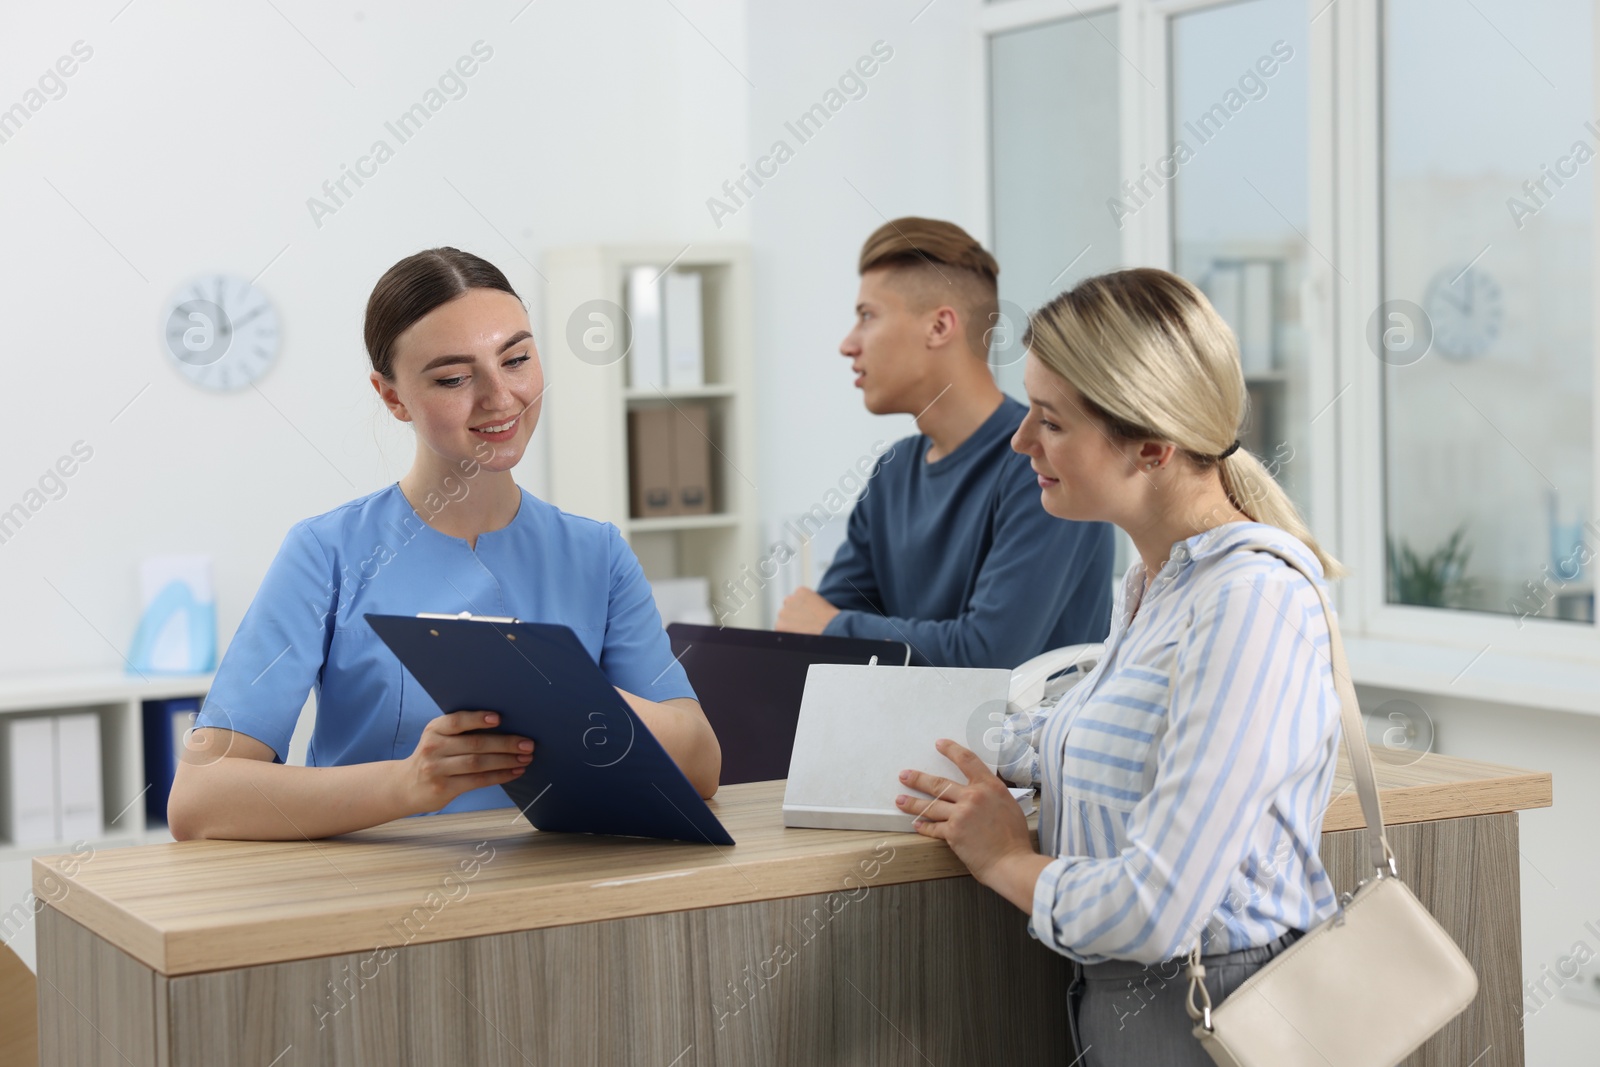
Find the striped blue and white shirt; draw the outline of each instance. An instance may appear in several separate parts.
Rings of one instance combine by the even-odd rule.
[[[1339,703],[1328,658],[1328,629],[1317,594],[1305,577],[1275,556],[1243,545],[1264,540],[1301,560],[1320,581],[1322,569],[1304,543],[1274,526],[1236,521],[1176,543],[1169,559],[1146,587],[1143,563],[1131,565],[1116,599],[1104,659],[1051,710],[1011,717],[1000,774],[1017,783],[1041,782],[1040,851],[1055,857],[1036,882],[1030,932],[1050,948],[1087,964],[1115,958],[1153,964],[1188,952],[1202,927],[1206,954],[1266,944],[1292,928],[1306,931],[1335,912],[1335,893],[1317,852],[1340,739]]]

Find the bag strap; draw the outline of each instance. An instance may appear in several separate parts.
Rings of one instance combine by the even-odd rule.
[[[1329,634],[1329,659],[1341,708],[1342,731],[1365,821],[1370,861],[1380,878],[1397,875],[1394,856],[1387,840],[1371,756],[1354,686],[1349,673],[1339,626],[1322,586],[1300,561],[1280,548],[1264,542],[1247,542],[1236,547],[1261,551],[1273,555],[1305,576],[1320,600]],[[1186,971],[1190,984],[1185,1006],[1188,1015],[1208,1032],[1212,1030],[1212,1001],[1204,984],[1205,968],[1202,961],[1199,937],[1188,957]]]
[[[1354,780],[1366,823],[1369,860],[1380,877],[1396,874],[1393,852],[1388,844],[1370,751],[1356,693],[1345,656],[1339,625],[1322,586],[1300,561],[1278,547],[1262,542],[1252,542],[1239,546],[1272,554],[1305,576],[1319,598],[1329,634],[1329,660],[1341,706],[1343,740],[1349,755]]]

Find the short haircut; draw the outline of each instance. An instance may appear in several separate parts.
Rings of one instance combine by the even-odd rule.
[[[887,269],[907,284],[905,290],[919,311],[945,303],[955,307],[962,318],[970,348],[979,358],[987,360],[989,330],[997,321],[999,310],[997,284],[999,269],[996,259],[962,228],[950,222],[916,217],[905,217],[885,223],[868,238],[861,251],[859,271],[863,275],[872,270]]]

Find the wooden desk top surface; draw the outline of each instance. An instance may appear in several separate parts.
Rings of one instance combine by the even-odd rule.
[[[910,834],[784,828],[781,815],[783,781],[724,787],[710,805],[738,843],[733,847],[538,833],[511,809],[406,819],[330,840],[290,842],[191,841],[37,858],[33,868],[35,894],[158,972],[170,976],[516,931],[890,884],[962,876],[966,869],[942,842]],[[1403,823],[1544,807],[1552,803],[1551,775],[1436,755],[1419,758],[1376,752],[1386,822]],[[1323,828],[1329,833],[1363,826],[1357,798],[1342,771]]]

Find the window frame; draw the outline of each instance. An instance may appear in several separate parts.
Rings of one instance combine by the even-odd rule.
[[[1600,711],[1600,625],[1461,610],[1387,603],[1383,365],[1365,346],[1366,320],[1383,299],[1383,0],[1308,0],[1310,243],[1302,307],[1307,343],[1309,410],[1317,413],[1309,431],[1308,520],[1321,540],[1351,573],[1333,589],[1358,682],[1412,680],[1410,687],[1473,696],[1471,684],[1451,689],[1482,660],[1498,659],[1498,670],[1534,676],[1541,663],[1562,663],[1562,696],[1530,701]],[[992,144],[989,137],[989,38],[992,34],[1118,9],[1119,16],[1121,160],[1125,177],[1170,150],[1171,21],[1178,16],[1227,5],[1238,0],[1113,0],[1081,4],[1068,0],[972,1],[981,98],[978,119],[985,148],[981,181],[982,217],[992,221]],[[1172,267],[1172,204],[1166,195],[1131,217],[1122,231],[1121,263]],[[1600,509],[1600,432],[1592,433],[1591,498]],[[1600,303],[1595,300],[1594,386],[1600,392]],[[1410,672],[1395,667],[1414,651],[1435,666]],[[1600,77],[1596,74],[1594,114],[1600,114]],[[1453,674],[1442,666],[1458,659],[1461,667]],[[1593,677],[1594,693],[1580,693]]]
[[[1346,272],[1356,299],[1347,303],[1340,321],[1340,355],[1355,401],[1342,415],[1345,439],[1358,445],[1340,458],[1350,506],[1344,516],[1343,538],[1352,548],[1354,603],[1340,609],[1355,619],[1357,633],[1380,641],[1452,646],[1462,652],[1464,673],[1472,657],[1492,652],[1517,658],[1567,660],[1593,665],[1600,657],[1600,631],[1595,623],[1534,619],[1475,611],[1394,604],[1387,600],[1385,537],[1387,530],[1383,364],[1365,347],[1366,318],[1384,300],[1383,257],[1383,0],[1341,0],[1330,13],[1335,54],[1344,57],[1332,73],[1336,85],[1350,85],[1351,115],[1340,124],[1336,184],[1351,191],[1347,216],[1352,220]],[[1600,502],[1600,437],[1591,432],[1591,500]],[[1600,370],[1600,328],[1596,328],[1590,367]]]

